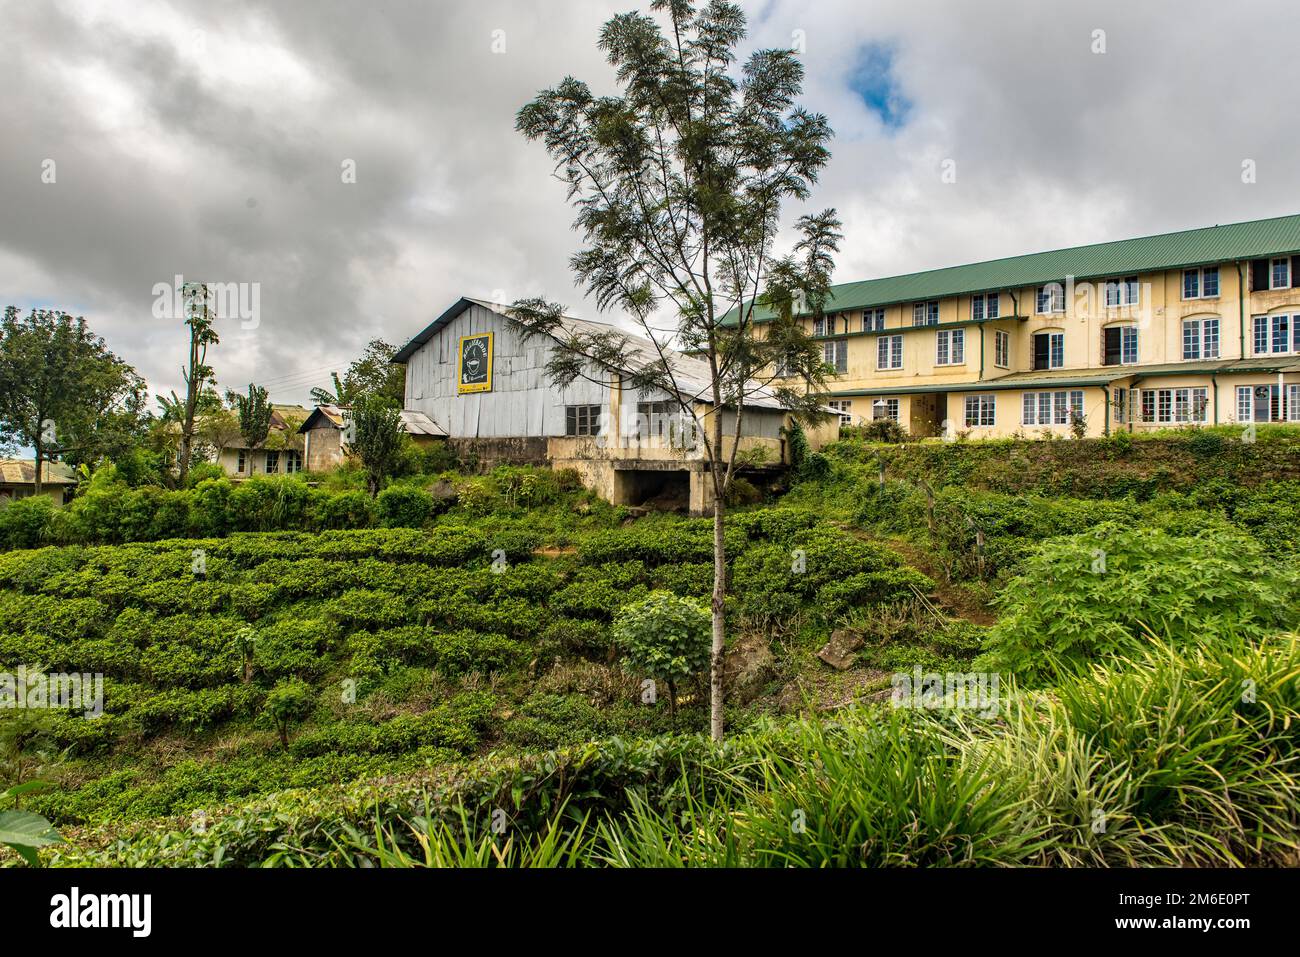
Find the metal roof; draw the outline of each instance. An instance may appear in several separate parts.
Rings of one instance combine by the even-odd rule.
[[[411,410],[402,410],[400,414],[404,430],[409,434],[442,437],[447,437],[449,433],[424,412]]]
[[[0,459],[0,484],[13,485],[34,485],[35,473],[34,460],[21,459]],[[43,483],[51,485],[76,485],[78,480],[73,469],[64,463],[45,461],[43,465]]]
[[[624,337],[629,347],[629,356],[643,368],[659,361],[661,351],[673,373],[673,377],[683,400],[709,402],[711,377],[708,362],[666,347],[659,348],[650,340],[609,324],[563,316],[560,325],[567,332],[615,332]],[[472,305],[477,305],[496,313],[512,322],[517,322],[510,314],[510,307],[499,303],[465,297],[460,299],[405,345],[392,359],[393,363],[405,363],[423,345],[429,341],[443,328]],[[745,406],[781,410],[784,406],[771,389],[754,383],[747,391]]]
[[[1119,277],[1158,270],[1265,257],[1300,252],[1300,213],[1268,219],[1221,225],[1063,249],[835,285],[825,310],[829,312],[850,310],[1061,282],[1070,276],[1081,279]],[[772,317],[770,311],[757,306],[754,318],[764,322]],[[737,311],[733,308],[724,320],[734,320]]]

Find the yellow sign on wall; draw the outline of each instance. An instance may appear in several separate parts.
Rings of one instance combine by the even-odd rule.
[[[492,390],[493,333],[488,332],[460,337],[459,341],[458,382],[458,394],[488,392]]]

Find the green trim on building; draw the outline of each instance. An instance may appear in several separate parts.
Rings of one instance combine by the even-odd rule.
[[[1103,369],[1055,370],[1011,374],[993,379],[906,386],[893,386],[847,390],[833,390],[827,394],[831,399],[869,396],[887,396],[942,393],[976,393],[992,391],[1057,389],[1107,386],[1119,380],[1182,375],[1201,375],[1212,376],[1234,374],[1300,372],[1300,358],[1293,355],[1247,359],[1167,364],[1153,366],[1127,365]]]
[[[1300,214],[1216,226],[1056,250],[908,274],[834,285],[826,309],[828,313],[938,299],[979,292],[997,292],[1067,280],[1119,277],[1155,271],[1300,253]],[[755,308],[755,321],[770,321],[773,314],[759,306]],[[722,321],[735,322],[739,310],[732,309]]]
[[[991,318],[962,320],[920,325],[908,325],[897,327],[888,327],[882,330],[858,330],[811,336],[816,341],[827,341],[855,337],[876,337],[928,331],[932,332],[948,329],[985,325],[1002,321],[1010,321],[1027,322],[1029,317],[1017,315],[1008,315]]]

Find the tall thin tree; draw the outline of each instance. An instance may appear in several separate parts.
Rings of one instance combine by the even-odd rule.
[[[219,337],[213,326],[213,318],[208,287],[205,283],[185,284],[183,293],[187,315],[185,322],[190,331],[189,355],[188,364],[181,369],[186,388],[185,402],[180,420],[181,434],[177,459],[180,487],[186,486],[197,426],[196,422],[204,392],[215,380],[213,369],[205,363],[208,346],[219,344]]]
[[[518,112],[517,130],[545,145],[577,211],[575,225],[587,245],[571,258],[571,268],[601,309],[618,307],[635,319],[654,346],[648,358],[618,333],[573,331],[561,322],[563,307],[538,298],[517,301],[511,311],[527,335],[550,334],[562,342],[553,352],[547,375],[564,386],[596,367],[626,370],[639,393],[668,392],[697,426],[709,467],[714,527],[710,701],[712,737],[723,736],[726,568],[724,539],[725,499],[736,475],[746,410],[758,395],[775,395],[800,417],[817,418],[828,370],[819,348],[796,320],[805,313],[820,317],[827,302],[840,225],[833,209],[801,217],[795,225],[799,238],[787,256],[776,252],[782,202],[805,200],[828,158],[831,130],[825,117],[797,106],[804,70],[792,50],[766,49],[752,53],[736,74],[736,51],[746,34],[746,20],[738,4],[716,0],[698,7],[687,0],[654,0],[652,16],[633,12],[614,17],[603,26],[598,44],[615,70],[621,94],[599,97],[572,76],[542,93]],[[710,379],[703,390],[683,384],[670,345],[706,360]]]
[[[241,395],[232,391],[227,393],[227,400],[237,414],[240,433],[250,450],[262,445],[268,437],[272,420],[272,410],[267,389],[250,383],[246,395]],[[250,459],[250,473],[252,468]]]

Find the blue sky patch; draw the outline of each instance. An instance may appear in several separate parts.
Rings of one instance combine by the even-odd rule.
[[[912,104],[902,93],[894,70],[895,48],[889,43],[868,43],[860,49],[848,83],[849,87],[862,101],[867,109],[878,116],[888,130],[897,130],[905,124],[911,112]]]

